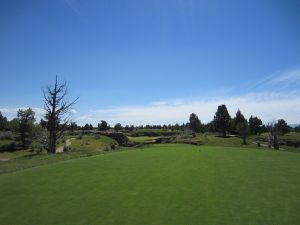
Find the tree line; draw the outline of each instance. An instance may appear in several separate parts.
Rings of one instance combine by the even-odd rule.
[[[233,118],[230,115],[225,104],[218,106],[217,110],[212,121],[206,124],[202,123],[195,113],[191,113],[189,117],[189,122],[181,124],[155,125],[139,125],[141,126],[127,125],[123,126],[119,123],[115,124],[112,128],[105,120],[101,120],[95,128],[92,124],[87,124],[80,126],[70,120],[70,111],[78,98],[71,102],[65,101],[68,91],[66,82],[58,83],[57,75],[53,86],[48,86],[43,89],[45,115],[38,124],[36,122],[35,113],[31,108],[18,110],[17,117],[9,121],[0,111],[0,131],[8,131],[17,134],[17,138],[20,142],[23,149],[27,149],[31,146],[40,149],[44,148],[50,153],[55,153],[57,141],[63,134],[67,130],[71,131],[80,130],[92,130],[97,129],[100,131],[107,131],[112,130],[117,132],[124,131],[128,132],[140,129],[161,129],[175,131],[190,131],[193,135],[206,132],[218,133],[225,138],[228,134],[241,136],[245,145],[247,136],[259,134],[263,132],[270,132],[270,142],[277,148],[278,135],[284,135],[292,130],[283,118],[264,125],[261,119],[256,116],[252,116],[247,120],[239,109]],[[300,124],[294,128],[294,132],[300,132]]]
[[[197,115],[194,113],[191,114],[189,120],[189,126],[191,130],[195,133],[199,133],[207,131],[212,132],[216,132],[220,133],[225,138],[227,134],[238,135],[243,139],[243,144],[246,144],[246,140],[247,136],[260,134],[264,132],[268,132],[270,134],[269,141],[276,149],[279,148],[278,141],[278,135],[284,135],[292,130],[291,128],[284,119],[280,119],[275,122],[271,122],[265,125],[263,124],[261,119],[255,116],[251,116],[248,121],[239,109],[238,109],[233,119],[228,112],[227,108],[225,104],[219,106],[215,114],[213,121],[205,125],[201,123],[201,122]],[[299,131],[300,125],[293,130]]]
[[[47,137],[46,131],[50,132],[51,130],[55,129],[55,140],[51,141],[56,143],[58,138],[62,136],[63,132],[67,130],[71,131],[82,130],[92,130],[107,131],[112,130],[118,132],[123,131],[128,132],[140,129],[160,129],[172,131],[186,131],[190,130],[193,134],[208,132],[214,133],[218,133],[225,138],[228,134],[233,135],[239,135],[243,140],[245,145],[247,136],[260,134],[266,132],[272,133],[273,139],[272,141],[276,144],[276,137],[279,135],[284,135],[292,130],[284,119],[280,119],[275,122],[271,122],[267,124],[263,124],[261,119],[256,116],[252,116],[247,120],[240,110],[238,110],[233,118],[229,115],[226,105],[220,105],[217,109],[214,118],[211,122],[204,124],[201,121],[195,113],[190,114],[189,121],[188,123],[179,124],[157,125],[142,125],[138,126],[130,125],[122,126],[119,122],[112,127],[103,119],[95,128],[92,124],[85,124],[84,126],[80,126],[73,122],[69,122],[68,120],[60,121],[61,118],[55,118],[54,124],[50,124],[49,121],[51,111],[47,112],[45,117],[38,123],[36,123],[35,113],[31,108],[18,110],[17,117],[9,121],[0,113],[0,131],[10,131],[18,134],[18,139],[20,140],[22,148],[26,149],[33,144],[33,140],[40,140],[34,144],[43,143],[40,147],[49,148],[53,153],[53,144],[48,143],[47,147],[47,138],[49,142],[52,137]],[[294,128],[294,132],[300,132],[300,125]],[[53,114],[57,117],[59,115]]]

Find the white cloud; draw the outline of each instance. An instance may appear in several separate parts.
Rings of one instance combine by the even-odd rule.
[[[36,122],[37,121],[38,121],[42,118],[43,118],[45,114],[45,110],[42,108],[23,107],[2,107],[4,108],[0,108],[0,112],[6,117],[10,120],[14,118],[16,118],[18,110],[25,110],[29,108],[31,108],[35,113]],[[78,114],[78,111],[74,109],[71,109],[71,115],[75,115]]]
[[[189,116],[192,112],[196,113],[203,122],[208,122],[212,120],[218,106],[225,103],[232,117],[239,108],[245,116],[249,118],[252,115],[258,116],[267,122],[273,119],[277,119],[282,118],[286,119],[288,123],[300,123],[300,98],[299,94],[292,93],[288,94],[284,93],[263,93],[257,94],[253,93],[238,97],[220,98],[212,100],[196,100],[192,101],[186,100],[187,101],[181,100],[180,104],[177,104],[178,100],[174,101],[163,101],[165,104],[154,104],[134,106],[127,106],[106,108],[92,111],[88,114],[77,118],[77,121],[82,124],[87,123],[97,124],[101,120],[106,120],[112,125],[118,122],[125,124],[136,124],[134,125],[145,124],[180,123],[187,121]]]
[[[35,113],[35,117],[38,122],[44,115],[45,114],[45,110],[41,108],[24,107],[14,107],[16,108],[8,107],[3,107],[5,108],[0,108],[0,112],[10,120],[16,117],[17,115],[18,110],[25,110],[29,108],[31,108]]]
[[[29,108],[30,108],[37,114],[44,114],[45,112],[45,110],[41,108],[37,108],[25,107],[17,107],[13,108],[9,107],[3,107],[5,108],[0,108],[0,111],[5,114],[17,114],[18,110],[25,110]]]

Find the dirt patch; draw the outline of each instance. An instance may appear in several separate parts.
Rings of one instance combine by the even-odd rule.
[[[64,147],[64,146],[61,146],[56,149],[56,153],[63,153]],[[71,139],[67,139],[66,142],[65,146],[68,146],[67,147],[71,145],[71,141],[75,139],[76,138],[69,138]]]

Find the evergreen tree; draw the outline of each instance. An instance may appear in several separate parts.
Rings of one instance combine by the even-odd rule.
[[[109,128],[108,123],[105,121],[103,120],[102,119],[100,124],[98,124],[98,130],[101,131],[107,131]]]
[[[7,118],[3,116],[1,112],[0,113],[0,131],[3,131],[7,129],[8,127],[8,123]]]
[[[251,117],[249,119],[249,125],[250,133],[256,135],[261,132],[262,132],[262,124],[263,126],[261,119],[257,118],[259,117],[253,117],[251,114]]]
[[[19,110],[17,114],[18,126],[18,132],[19,132],[22,145],[23,149],[28,149],[32,141],[33,135],[33,131],[35,119],[35,115],[34,111],[30,108],[26,110]]]
[[[190,115],[189,122],[189,128],[195,133],[200,133],[202,130],[202,126],[201,122],[198,117],[195,113],[193,113]]]
[[[234,120],[235,126],[237,126],[237,124],[245,122],[246,120],[244,116],[238,108],[238,112],[237,110],[236,115],[233,120]]]
[[[244,122],[239,122],[236,127],[236,130],[240,137],[243,139],[243,143],[244,145],[247,144],[246,141],[246,139],[249,133],[249,126],[247,120],[242,121]]]
[[[226,131],[228,130],[230,123],[231,118],[228,112],[226,105],[223,104],[223,105],[218,106],[217,112],[215,113],[214,122],[216,129],[222,133],[224,138],[225,136],[226,138]]]
[[[239,134],[239,132],[237,130],[237,125],[240,124],[244,123],[246,120],[244,116],[238,108],[238,112],[237,110],[235,117],[230,121],[230,132],[233,134]]]
[[[289,132],[290,132],[290,128],[287,123],[284,119],[279,119],[275,125],[276,130],[277,130],[280,135],[284,135]]]
[[[118,131],[122,130],[122,125],[119,123],[118,123],[114,126],[114,130],[118,132]]]

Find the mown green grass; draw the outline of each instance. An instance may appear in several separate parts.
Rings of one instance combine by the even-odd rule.
[[[156,145],[152,147],[128,151],[119,152],[84,158],[34,168],[12,173],[0,175],[0,224],[16,224],[20,225],[51,224],[70,224],[74,225],[85,224],[118,224],[138,225],[142,224],[169,225],[177,224],[197,225],[201,224],[210,225],[214,224],[233,225],[295,225],[300,223],[300,153],[247,149],[169,144],[171,145]]]

